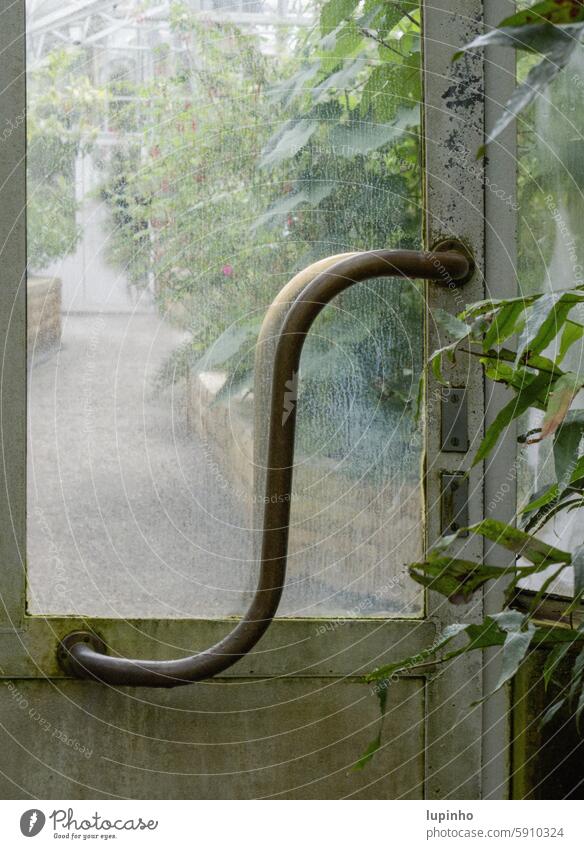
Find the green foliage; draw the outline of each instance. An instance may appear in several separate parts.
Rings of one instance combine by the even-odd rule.
[[[538,441],[554,434],[566,419],[572,400],[584,385],[584,375],[562,370],[558,361],[542,355],[569,322],[570,333],[560,354],[560,360],[581,335],[572,329],[580,323],[570,317],[579,304],[584,303],[584,291],[578,287],[558,292],[496,301],[490,300],[471,305],[455,319],[442,313],[434,317],[452,339],[431,356],[431,362],[436,374],[442,375],[442,364],[445,357],[452,359],[460,351],[480,359],[489,378],[506,386],[513,391],[513,397],[488,428],[474,459],[474,465],[488,456],[509,424],[531,407],[546,411]],[[515,333],[518,337],[517,351],[510,351],[504,344]]]
[[[522,530],[489,519],[438,541],[422,562],[410,565],[410,577],[425,587],[445,596],[452,604],[470,604],[476,593],[499,581],[505,601],[503,610],[480,623],[451,625],[427,651],[376,670],[366,678],[383,692],[394,676],[410,671],[434,669],[468,652],[497,647],[501,650],[501,675],[495,690],[512,680],[531,650],[544,645],[549,651],[541,674],[547,689],[562,664],[571,664],[570,685],[549,705],[541,724],[549,722],[567,703],[579,722],[584,708],[584,628],[563,624],[552,628],[537,622],[537,611],[544,594],[566,568],[574,571],[574,594],[567,613],[584,600],[584,545],[577,546],[572,553],[561,551],[533,536],[557,514],[584,507],[584,453],[580,450],[584,433],[584,412],[571,406],[584,384],[584,374],[563,366],[573,347],[580,352],[584,326],[580,320],[584,289],[580,281],[571,288],[546,294],[534,293],[515,298],[471,304],[456,317],[438,311],[434,317],[444,341],[429,361],[437,378],[447,384],[447,365],[458,357],[476,357],[482,363],[486,378],[506,386],[511,398],[488,428],[473,458],[474,465],[490,456],[511,423],[531,408],[544,412],[541,427],[518,438],[528,444],[551,440],[556,480],[531,496],[521,510]],[[467,50],[498,44],[520,51],[523,78],[486,143],[494,140],[564,69],[579,46],[584,30],[584,7],[580,0],[545,0],[504,20],[498,28],[473,40],[454,59]],[[543,218],[554,220],[555,206],[543,216],[541,198],[548,191],[550,176],[561,172],[562,201],[570,211],[576,191],[581,185],[579,159],[561,136],[544,156],[524,154],[524,173],[519,175],[519,192],[526,211],[522,225],[549,258],[554,236],[544,229]],[[463,558],[466,534],[506,548],[513,555],[507,567]],[[528,576],[545,572],[527,613],[512,608],[522,581]],[[577,116],[581,99],[569,83],[559,93],[558,108]],[[533,291],[528,257],[520,268],[523,292]],[[382,743],[380,733],[361,761],[365,766]]]
[[[476,592],[491,581],[506,578],[505,592],[508,603],[512,602],[520,581],[531,575],[542,572],[555,564],[562,570],[572,564],[571,555],[545,543],[530,534],[494,520],[485,520],[442,539],[429,551],[425,561],[410,565],[410,575],[419,583],[447,597],[452,604],[467,604]],[[461,539],[461,534],[471,534],[480,536],[509,550],[517,558],[528,560],[529,564],[515,564],[506,568],[452,557],[444,553]]]
[[[517,87],[506,105],[505,110],[496,123],[487,139],[486,145],[495,140],[550,84],[566,67],[576,49],[580,45],[584,30],[584,8],[580,0],[545,0],[532,7],[507,18],[496,28],[474,39],[455,55],[455,59],[467,51],[492,45],[508,47],[531,54],[540,54],[543,58],[536,64],[532,65],[525,80]],[[484,146],[478,153],[484,153]]]
[[[109,261],[123,269],[133,283],[140,283],[146,279],[148,273],[150,260],[149,213],[149,206],[147,198],[139,194],[132,175],[140,172],[141,158],[141,151],[138,145],[130,143],[115,149],[112,153],[109,165],[109,178],[107,184],[102,187],[102,198],[108,204],[111,215],[113,237],[109,240],[106,248]]]
[[[92,85],[83,71],[83,51],[68,52],[56,50],[49,54],[43,67],[29,72],[27,91],[27,198],[28,264],[34,270],[41,270],[51,262],[75,251],[81,235],[76,223],[77,201],[75,195],[75,160],[79,152],[89,150],[94,133],[95,118],[103,94]]]
[[[544,20],[554,24],[566,24],[584,20],[584,9],[581,0],[544,0],[530,7],[515,14],[503,20],[499,26],[521,26],[525,24],[538,23]]]
[[[478,356],[488,377],[506,386],[513,397],[490,425],[473,458],[473,465],[486,458],[497,444],[509,424],[530,407],[544,411],[542,427],[521,439],[532,443],[553,438],[556,482],[537,494],[521,509],[527,519],[525,531],[488,519],[442,539],[429,550],[424,561],[410,565],[410,576],[423,586],[445,596],[453,604],[468,604],[479,590],[499,580],[504,588],[505,608],[499,615],[487,617],[482,624],[452,626],[429,654],[436,663],[448,662],[467,652],[502,645],[502,673],[497,689],[512,679],[532,647],[558,645],[549,658],[543,675],[548,684],[561,659],[573,648],[583,646],[584,630],[566,626],[551,628],[538,625],[535,618],[540,601],[552,582],[567,568],[573,568],[575,576],[574,606],[584,597],[584,545],[571,554],[547,544],[532,534],[559,511],[584,506],[584,455],[580,450],[584,421],[583,411],[570,409],[576,394],[584,387],[584,375],[562,370],[560,364],[568,349],[582,338],[583,328],[572,315],[584,298],[584,287],[580,286],[549,295],[483,301],[470,305],[456,317],[438,311],[434,317],[445,337],[445,344],[430,358],[436,372],[442,375],[442,362],[457,356]],[[460,547],[465,535],[478,536],[511,552],[514,560],[507,567],[461,558]],[[545,718],[548,722],[565,702],[571,703],[579,717],[584,707],[584,656],[580,655],[574,662],[570,692],[549,709]],[[546,576],[527,614],[512,609],[522,579],[546,571]],[[428,666],[429,656],[411,657],[375,671],[367,680],[383,681],[396,673]],[[445,645],[463,633],[468,640],[456,650],[440,654]],[[555,358],[542,354],[559,335],[562,340]],[[516,351],[504,346],[513,335],[518,339]]]
[[[513,610],[507,610],[487,617],[482,623],[474,624],[458,623],[447,627],[435,644],[423,653],[376,669],[367,676],[367,683],[376,682],[381,689],[392,676],[405,672],[413,672],[449,662],[468,652],[503,646],[503,666],[500,678],[493,692],[497,691],[514,676],[525,657],[529,647],[552,647],[554,664],[549,661],[546,670],[546,677],[549,683],[561,658],[572,648],[584,645],[584,632],[537,624],[526,614]],[[444,654],[443,649],[460,637],[465,637],[467,641]]]
[[[337,2],[324,3],[320,27],[308,38],[301,67],[272,90],[274,101],[290,117],[264,148],[262,164],[273,175],[279,169],[286,192],[266,211],[273,226],[283,226],[302,251],[298,253],[298,267],[331,253],[384,246],[420,247],[421,240],[420,153],[419,134],[421,89],[420,72],[419,18],[416,3],[368,2],[361,4]],[[317,444],[332,444],[337,413],[330,399],[348,397],[359,399],[352,414],[356,421],[359,404],[366,405],[370,420],[368,458],[377,437],[381,451],[391,416],[403,418],[404,399],[398,381],[392,386],[381,372],[377,348],[381,339],[391,343],[395,336],[395,304],[380,296],[373,309],[362,293],[352,291],[340,296],[339,306],[350,311],[352,320],[341,322],[333,315],[335,342],[351,360],[352,375],[334,366],[336,361],[315,340],[332,318],[324,313],[303,358],[301,389],[304,416],[299,435],[299,447],[310,450],[310,410],[319,410]],[[399,292],[399,312],[405,327],[418,327],[420,300],[413,287]],[[388,355],[399,375],[403,353],[394,342]],[[363,447],[352,444],[348,431],[346,447],[355,463]]]
[[[327,35],[344,21],[351,16],[353,12],[359,3],[359,0],[331,0],[323,6],[321,11],[320,24],[321,31],[323,35]]]
[[[146,104],[141,149],[130,142],[110,159],[103,194],[109,205],[115,230],[111,256],[138,286],[153,279],[159,308],[191,334],[192,341],[182,352],[185,368],[200,361],[204,353],[232,328],[235,341],[241,338],[241,320],[245,321],[269,300],[290,258],[285,246],[277,251],[271,233],[262,225],[254,227],[274,196],[276,180],[258,173],[258,156],[280,116],[266,95],[279,69],[277,62],[263,55],[254,37],[243,35],[233,24],[201,22],[182,4],[173,4],[173,26],[184,48],[168,72],[134,87],[133,94]],[[253,342],[243,350],[232,342],[235,371],[244,357],[248,373],[251,367]],[[134,129],[135,114],[125,114],[125,131]],[[117,91],[120,83],[115,78],[111,85]]]
[[[299,264],[345,249],[365,249],[394,243],[417,248],[420,242],[419,197],[419,104],[421,97],[420,74],[419,24],[417,4],[368,0],[363,4],[342,0],[330,0],[322,6],[319,28],[307,38],[302,66],[272,89],[273,100],[288,117],[265,145],[260,165],[276,177],[279,172],[285,194],[274,201],[260,221],[279,226],[285,221],[291,238],[304,245]]]
[[[266,307],[292,273],[326,254],[391,245],[421,246],[419,147],[420,53],[415,2],[325,2],[319,25],[296,45],[292,55],[265,56],[256,40],[227,23],[201,23],[181,4],[173,4],[173,26],[185,50],[179,67],[134,91],[147,104],[146,151],[138,152],[130,145],[110,159],[104,194],[115,226],[110,255],[137,285],[154,280],[159,307],[189,332],[191,340],[164,372],[174,376],[188,369],[220,368],[229,374],[220,400],[251,385],[254,343]],[[390,340],[397,373],[407,354],[394,343],[395,305],[380,297],[372,311],[371,301],[349,292],[338,300],[351,313],[352,321],[324,314],[303,358],[301,392],[305,412],[299,436],[300,447],[314,450],[314,443],[332,445],[323,433],[322,411],[334,398],[356,396],[373,421],[369,433],[383,440],[388,416],[403,420],[402,388],[387,385],[379,355],[379,340]],[[404,326],[419,327],[420,299],[413,287],[399,293],[399,315]],[[334,367],[329,345],[323,344],[327,331],[353,364],[350,375]],[[136,114],[119,114],[119,128],[135,129]],[[345,442],[354,459],[364,447],[352,446],[349,431]],[[331,437],[337,432],[337,411],[330,410]],[[112,96],[121,89],[118,76],[110,84]],[[312,410],[320,423],[311,428]],[[418,371],[422,365],[420,352],[416,352]],[[124,95],[132,93],[124,82]]]

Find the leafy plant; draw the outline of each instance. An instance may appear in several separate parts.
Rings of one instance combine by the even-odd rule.
[[[233,24],[199,21],[182,2],[172,5],[172,38],[180,40],[181,52],[174,56],[170,43],[159,49],[161,59],[169,56],[167,71],[133,87],[125,80],[123,93],[131,92],[143,105],[141,148],[133,138],[121,145],[108,164],[108,180],[102,192],[110,207],[114,232],[112,255],[138,286],[153,280],[159,308],[193,336],[183,355],[188,363],[195,364],[230,326],[237,328],[240,317],[253,314],[267,296],[267,284],[286,260],[286,255],[274,250],[265,231],[259,230],[251,241],[248,230],[265,209],[274,192],[269,182],[258,175],[255,162],[278,114],[265,96],[278,64],[262,54],[255,38],[243,35]],[[134,110],[116,115],[119,131],[131,133],[139,118]],[[116,75],[110,85],[113,96],[120,90],[120,79]]]
[[[496,28],[474,39],[455,55],[455,59],[467,51],[494,45],[512,48],[532,56],[540,56],[539,61],[532,63],[524,81],[517,87],[486,141],[486,145],[495,140],[550,84],[565,68],[584,35],[584,6],[581,0],[543,0],[504,19]],[[485,152],[485,147],[481,147],[479,155]]]
[[[172,37],[181,41],[179,65],[133,91],[144,103],[146,144],[138,151],[133,139],[110,158],[104,191],[114,227],[110,256],[137,285],[153,284],[160,309],[187,331],[191,337],[163,371],[172,379],[188,370],[222,369],[229,376],[217,400],[251,388],[254,345],[265,309],[290,275],[325,254],[390,245],[421,246],[419,155],[420,48],[418,3],[368,2],[323,4],[318,25],[306,35],[280,36],[294,48],[277,56],[264,55],[257,39],[228,23],[202,22],[183,4],[173,3]],[[404,420],[399,385],[387,387],[379,354],[379,339],[390,345],[397,371],[413,364],[395,339],[395,307],[380,297],[373,311],[370,299],[348,293],[338,303],[351,313],[352,321],[324,314],[304,357],[301,395],[305,412],[299,438],[304,449],[323,443],[342,455],[343,445],[331,446],[322,430],[330,423],[331,435],[337,432],[337,410],[310,423],[334,398],[359,396],[365,417],[378,416],[369,433],[387,433],[387,417]],[[413,288],[400,291],[399,315],[404,326],[418,327],[422,300]],[[351,373],[335,368],[324,338],[328,332],[352,363]],[[116,113],[116,128],[135,130],[137,117],[134,111]],[[120,91],[122,78],[116,73],[108,90],[111,101]],[[353,444],[350,431],[344,435],[346,450]],[[123,95],[133,94],[128,82],[123,81]],[[365,447],[360,444],[353,449],[354,458]]]
[[[552,440],[556,481],[534,496],[520,509],[524,530],[493,520],[486,520],[440,539],[428,552],[425,560],[410,565],[409,574],[419,584],[441,594],[454,605],[470,603],[477,592],[499,581],[504,589],[505,607],[499,614],[487,616],[481,624],[452,624],[428,651],[376,669],[366,679],[374,683],[384,712],[387,686],[393,676],[446,663],[465,653],[498,646],[502,648],[502,672],[495,691],[512,679],[532,648],[545,646],[550,649],[542,674],[547,688],[560,663],[573,659],[569,691],[553,701],[541,721],[549,722],[566,703],[573,706],[578,723],[584,710],[584,627],[538,625],[537,615],[540,602],[551,585],[568,567],[574,571],[574,595],[567,614],[582,602],[584,594],[584,543],[569,554],[537,538],[534,533],[559,512],[584,507],[584,453],[580,452],[584,425],[584,411],[570,408],[578,392],[584,387],[584,374],[565,370],[561,365],[569,349],[583,338],[584,326],[572,314],[584,299],[583,285],[552,294],[474,303],[456,317],[440,313],[435,317],[452,340],[431,357],[431,367],[442,382],[446,383],[441,364],[465,356],[478,357],[488,379],[503,384],[512,395],[486,432],[474,456],[473,465],[487,458],[511,423],[531,407],[543,412],[542,426],[518,438],[527,443]],[[514,562],[506,567],[464,558],[458,551],[465,535],[478,536],[513,553]],[[536,573],[543,577],[540,587],[526,613],[512,608],[522,581]],[[513,335],[519,340],[513,349],[506,346]],[[464,642],[453,649],[450,644],[464,637]]]

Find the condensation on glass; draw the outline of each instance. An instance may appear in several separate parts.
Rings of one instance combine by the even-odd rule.
[[[518,135],[518,164],[519,238],[518,277],[521,293],[552,292],[584,284],[584,234],[582,227],[584,212],[584,120],[582,110],[582,94],[584,90],[584,54],[577,50],[568,66],[536,102],[527,120],[520,121]],[[553,439],[520,448],[517,467],[519,504],[523,505],[537,492],[554,481]],[[538,535],[552,544],[569,551],[580,544],[583,510],[577,509],[559,514],[547,523]],[[568,370],[581,373],[584,369],[584,346],[577,342],[569,350],[561,366]],[[566,569],[549,590],[570,597],[573,593],[573,573]],[[533,410],[522,420],[522,430],[529,432],[541,426],[543,413]],[[524,583],[536,590],[549,575],[549,571],[532,577]],[[559,335],[544,354],[554,357],[558,355]],[[581,304],[571,314],[576,321],[584,322],[584,311]],[[574,399],[573,409],[584,408],[584,392]]]
[[[115,617],[223,617],[243,612],[256,585],[254,551],[260,530],[252,522],[263,493],[253,492],[253,349],[259,324],[272,298],[297,270],[322,255],[355,249],[420,246],[419,170],[415,160],[394,160],[372,143],[356,155],[311,146],[292,167],[266,168],[293,114],[286,82],[301,65],[305,37],[314,24],[315,4],[298,0],[145,4],[124,0],[103,13],[94,5],[69,7],[57,0],[28,0],[28,268],[29,420],[28,603],[30,612]],[[279,614],[285,616],[416,616],[422,613],[421,591],[407,576],[406,565],[421,555],[423,532],[421,477],[422,439],[414,411],[423,356],[423,291],[417,283],[373,280],[340,297],[317,320],[303,355],[298,396],[299,412],[288,582]],[[296,125],[292,144],[302,145],[306,127]]]

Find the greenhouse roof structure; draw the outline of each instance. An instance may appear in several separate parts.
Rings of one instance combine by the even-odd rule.
[[[141,2],[137,0],[73,0],[66,2],[59,0],[27,0],[27,28],[29,64],[40,61],[47,52],[59,44],[103,47],[131,50],[146,50],[152,47],[151,41],[140,36],[146,31],[163,33],[168,31],[176,0]],[[231,22],[243,29],[253,28],[260,37],[264,34],[269,38],[270,31],[280,27],[309,27],[314,19],[314,4],[307,0],[185,0],[184,5],[202,20]]]

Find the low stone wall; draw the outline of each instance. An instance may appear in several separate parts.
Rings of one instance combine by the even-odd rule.
[[[321,615],[317,596],[321,597],[327,613],[345,615],[350,611],[352,616],[383,615],[398,611],[404,616],[420,613],[420,588],[407,577],[407,564],[422,554],[421,483],[389,481],[383,493],[364,481],[352,480],[339,471],[335,461],[320,457],[316,463],[297,455],[293,487],[288,577],[285,605],[296,611],[309,603],[311,612],[302,615]],[[202,442],[217,485],[228,487],[247,508],[250,526],[253,522],[253,505],[259,496],[253,494],[253,395],[233,396],[227,401],[217,401],[217,395],[228,377],[222,372],[191,373],[189,380],[187,409],[189,426]]]
[[[27,340],[29,360],[33,361],[42,356],[59,348],[61,340],[61,282],[60,278],[36,277],[29,277],[27,281]]]
[[[223,372],[191,372],[188,379],[187,392],[187,421],[189,430],[197,434],[202,444],[209,464],[217,464],[216,475],[219,485],[229,486],[237,498],[246,505],[251,514],[253,491],[253,396],[233,395],[228,402],[217,401],[217,396],[227,380],[227,375]]]

